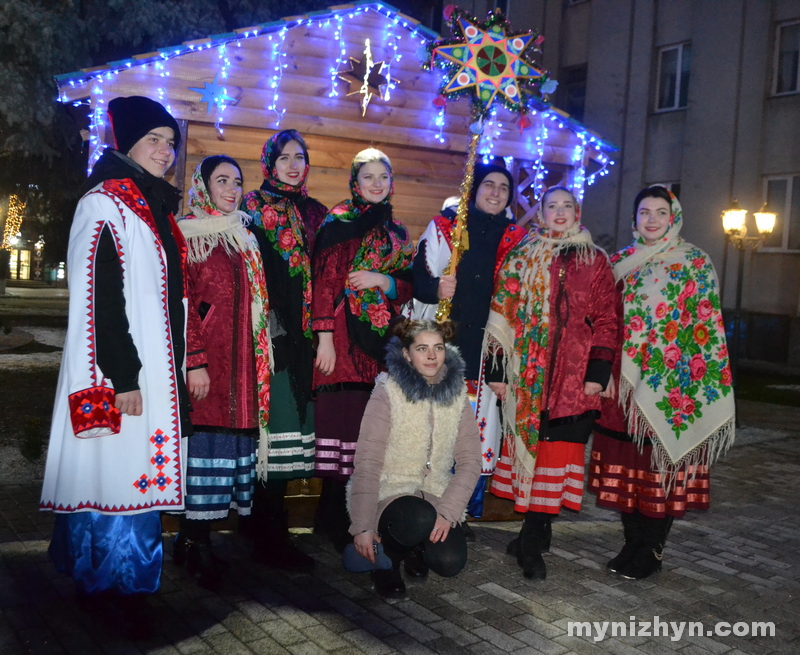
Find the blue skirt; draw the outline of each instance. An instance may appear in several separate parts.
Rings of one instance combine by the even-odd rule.
[[[82,594],[97,594],[105,592],[114,592],[125,595],[141,593],[155,593],[159,588],[163,554],[162,544],[161,513],[156,510],[133,515],[107,515],[88,511],[56,515],[53,537],[49,549],[49,553],[58,570],[74,578],[78,592]]]
[[[248,436],[226,433],[196,431],[188,440],[188,451],[186,475],[186,517],[191,520],[213,520],[227,518],[230,509],[236,509],[240,515],[250,515],[256,476],[255,467],[257,459],[255,438]]]

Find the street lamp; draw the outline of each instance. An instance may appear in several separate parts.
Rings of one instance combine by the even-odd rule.
[[[776,222],[777,214],[769,210],[766,202],[758,212],[753,212],[758,234],[748,237],[746,220],[747,210],[741,208],[735,198],[730,207],[723,211],[721,217],[726,240],[723,264],[723,276],[726,267],[728,244],[732,243],[738,251],[736,296],[735,303],[733,344],[730,353],[731,371],[734,383],[736,385],[741,331],[741,307],[744,271],[744,251],[748,250],[756,251],[760,246],[773,231]]]

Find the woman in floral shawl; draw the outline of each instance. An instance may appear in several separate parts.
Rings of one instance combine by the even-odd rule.
[[[250,525],[255,542],[254,558],[264,563],[286,569],[307,569],[313,567],[313,559],[295,547],[289,536],[284,500],[289,480],[312,477],[314,462],[314,415],[311,401],[314,354],[310,318],[311,294],[311,255],[317,230],[328,209],[309,196],[305,183],[309,170],[308,149],[301,135],[296,130],[285,130],[275,134],[264,144],[261,161],[264,180],[260,189],[246,194],[243,205],[251,220],[249,227],[258,240],[264,264],[270,300],[270,327],[274,356],[274,372],[271,384],[272,407],[268,438],[263,447],[268,452],[256,488]]]
[[[325,535],[341,550],[349,540],[349,520],[345,506],[345,485],[353,471],[353,460],[362,417],[377,375],[382,370],[389,321],[411,297],[411,279],[412,243],[405,227],[393,218],[391,200],[393,184],[391,163],[385,154],[374,149],[358,152],[352,163],[350,179],[351,198],[333,208],[319,230],[313,265],[314,295],[312,303],[312,328],[319,338],[314,384],[318,394],[316,425],[316,475],[323,478],[323,487],[315,520],[315,531]]]
[[[620,553],[606,565],[628,579],[641,579],[661,569],[664,544],[674,517],[682,517],[687,509],[709,508],[709,465],[730,446],[734,437],[734,405],[731,374],[715,273],[708,254],[681,239],[682,213],[678,199],[663,186],[642,189],[634,201],[634,243],[612,257],[615,277],[623,288],[624,310],[621,361],[616,361],[614,378],[620,381],[620,403],[611,400],[603,402],[602,417],[595,428],[589,486],[597,495],[597,504],[621,511],[625,543]]]
[[[270,349],[267,321],[268,305],[263,266],[256,239],[244,226],[249,217],[238,208],[242,198],[242,172],[235,160],[223,155],[205,158],[196,168],[189,193],[190,213],[178,223],[188,244],[187,290],[189,308],[187,322],[187,385],[194,402],[191,417],[196,432],[188,438],[186,477],[186,513],[182,518],[180,532],[174,543],[173,558],[178,565],[186,563],[191,573],[198,575],[201,586],[214,587],[220,582],[219,567],[210,550],[209,527],[211,520],[226,518],[230,509],[236,509],[241,516],[250,514],[256,466],[256,436],[266,436],[269,415]]]
[[[532,233],[511,250],[498,274],[484,344],[486,356],[503,355],[502,382],[490,382],[490,386],[503,401],[504,442],[490,491],[496,495],[514,500],[516,512],[526,513],[520,535],[509,544],[508,553],[515,554],[526,578],[543,579],[547,576],[542,553],[550,548],[551,520],[563,506],[576,511],[580,509],[584,482],[584,450],[600,408],[600,397],[609,382],[619,330],[616,295],[611,267],[604,253],[595,247],[588,231],[581,225],[578,205],[570,189],[552,186],[540,200],[539,220]],[[488,379],[495,376],[490,365]]]

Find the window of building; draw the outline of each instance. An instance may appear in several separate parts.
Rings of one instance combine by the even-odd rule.
[[[495,0],[489,3],[491,8],[492,4],[494,9],[500,9],[508,17],[509,10],[510,0]]]
[[[800,91],[800,81],[798,71],[800,60],[800,21],[777,26],[774,86],[774,94],[793,93]]]
[[[793,175],[789,176],[772,176],[764,180],[764,201],[768,203],[770,210],[776,213],[776,223],[773,231],[764,244],[765,248],[793,251],[800,251],[800,175]]]
[[[585,109],[587,75],[588,69],[586,64],[570,67],[562,69],[559,79],[559,89],[558,87],[559,99],[558,106],[569,114],[578,121],[583,121]]]
[[[686,43],[673,46],[665,47],[660,50],[658,59],[659,65],[657,78],[658,82],[656,104],[657,110],[672,110],[686,107],[688,103],[688,92],[690,77],[691,55],[691,43]]]

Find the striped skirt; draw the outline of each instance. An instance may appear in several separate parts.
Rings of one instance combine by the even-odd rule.
[[[307,404],[305,420],[301,423],[295,399],[291,389],[288,369],[277,373],[271,377],[270,394],[270,418],[269,422],[270,442],[268,453],[267,470],[267,479],[286,479],[308,478],[313,475],[315,454],[314,409],[313,403]]]
[[[625,512],[637,510],[643,515],[653,518],[663,518],[667,515],[680,518],[690,509],[707,510],[710,505],[710,480],[708,466],[702,466],[678,472],[675,486],[667,497],[661,484],[661,475],[651,467],[651,446],[645,446],[640,453],[635,443],[620,440],[595,432],[593,439],[589,477],[589,490],[597,495],[597,505]]]
[[[256,458],[256,441],[254,437],[237,434],[210,432],[195,432],[188,440],[186,479],[186,517],[191,520],[213,520],[226,518],[230,509],[234,509],[241,515],[250,515],[253,493],[256,476],[255,470]]]
[[[558,515],[562,506],[576,511],[580,511],[585,478],[584,469],[585,445],[565,442],[539,442],[533,480],[529,496],[518,485],[514,463],[508,452],[507,440],[504,440],[500,458],[494,473],[490,490],[496,496],[513,500],[515,504],[515,511],[525,513],[532,511]]]
[[[318,393],[316,413],[316,453],[315,476],[323,478],[335,478],[343,481],[349,479],[354,469],[354,457],[362,420],[371,392],[366,390],[354,389],[345,389],[336,391],[322,391]]]

